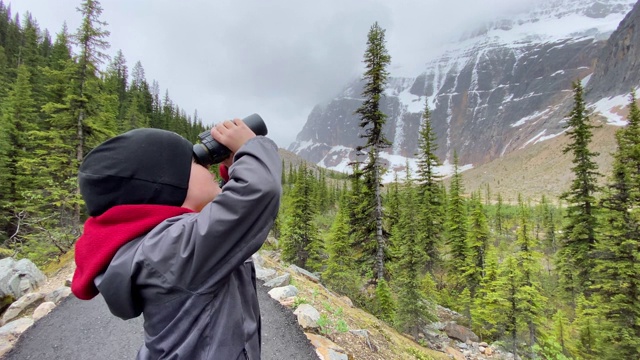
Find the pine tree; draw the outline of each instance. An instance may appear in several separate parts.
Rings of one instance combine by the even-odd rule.
[[[396,305],[392,296],[391,291],[386,280],[383,278],[379,278],[376,286],[375,293],[376,311],[376,315],[381,319],[388,322],[392,322],[394,318],[396,309]]]
[[[338,212],[332,224],[328,239],[328,258],[326,262],[326,267],[322,275],[323,282],[327,284],[331,289],[347,296],[355,297],[360,287],[359,275],[352,265],[354,255],[350,237],[349,224],[349,203],[347,199],[349,195],[345,194],[341,199]]]
[[[584,359],[594,360],[603,358],[599,346],[603,343],[599,333],[598,326],[602,321],[596,310],[595,302],[587,299],[580,293],[576,300],[576,316],[573,323],[578,333],[576,344],[576,352],[577,358]],[[606,301],[603,299],[593,299],[596,301]]]
[[[502,235],[504,234],[504,224],[503,203],[503,199],[501,194],[498,194],[497,197],[496,202],[496,206],[494,223],[494,227],[496,231],[497,234]]]
[[[132,127],[147,127],[151,126],[152,122],[154,104],[154,99],[145,76],[145,71],[139,60],[134,66],[132,73],[132,79],[129,87],[127,111],[125,115],[125,122]],[[204,128],[200,125],[193,134],[189,135],[186,130],[174,129],[191,141],[196,141],[198,135]]]
[[[33,18],[31,14],[27,12],[25,18],[22,33],[22,42],[19,51],[19,64],[26,66],[30,74],[29,78],[32,88],[32,96],[38,109],[45,103],[45,97],[43,85],[43,75],[40,67],[44,64],[44,59],[40,51],[40,43],[42,39],[42,35],[37,23]]]
[[[52,48],[48,66],[52,69],[60,71],[66,67],[66,63],[71,60],[72,56],[70,40],[70,37],[66,23],[64,23],[62,29],[57,35]]]
[[[6,26],[0,25],[0,27],[4,27],[2,37],[2,46],[4,47],[9,64],[15,68],[20,64],[20,56],[21,34],[22,30],[20,24],[21,24],[18,13],[12,20],[10,8],[5,7],[1,17]]]
[[[632,199],[636,204],[640,202],[640,110],[637,101],[635,90],[630,95],[628,122],[622,133],[620,141],[621,143],[620,148],[625,150],[620,156],[629,168],[629,173],[631,184],[631,195]]]
[[[118,113],[117,117],[118,127],[118,132],[121,133],[131,129],[130,127],[124,125],[124,119],[127,108],[128,76],[128,71],[125,57],[120,49],[112,60],[107,69],[104,79],[105,87],[108,91],[117,96],[118,106]]]
[[[49,65],[49,61],[51,57],[53,46],[50,33],[47,29],[45,29],[42,36],[42,40],[39,45],[39,49],[40,55],[43,59],[43,63],[46,65]]]
[[[477,288],[480,284],[484,275],[486,250],[490,241],[488,223],[479,194],[475,194],[470,203],[469,226],[467,233],[467,253],[466,257],[467,261],[464,271],[464,276],[466,280],[466,284],[470,292],[471,298],[475,298]]]
[[[637,109],[629,114],[629,127],[619,130],[616,135],[618,150],[614,155],[613,173],[602,203],[604,214],[603,234],[596,248],[595,255],[594,284],[592,288],[602,301],[596,302],[597,310],[604,320],[600,323],[601,335],[605,339],[601,350],[603,359],[628,358],[640,358],[640,260],[640,220],[638,209],[640,202],[633,195],[637,189],[632,179],[632,173],[636,172],[640,159],[635,151],[640,143],[640,138],[636,137],[637,133],[630,135],[627,131],[636,132],[639,119]],[[632,94],[632,106],[636,104]]]
[[[321,263],[320,259],[322,248],[318,234],[318,229],[314,222],[314,217],[316,214],[316,204],[308,200],[312,198],[310,177],[312,176],[306,166],[302,165],[299,169],[299,174],[296,182],[289,194],[290,196],[287,202],[287,211],[282,231],[282,245],[283,249],[282,254],[283,260],[312,271],[316,271],[320,269]]]
[[[440,261],[440,247],[444,230],[444,208],[440,184],[441,176],[437,174],[436,168],[441,165],[439,158],[435,154],[437,147],[437,139],[431,123],[429,106],[427,101],[425,101],[425,108],[422,117],[422,121],[419,134],[418,170],[417,171],[419,188],[419,192],[418,196],[422,199],[422,204],[419,211],[420,217],[418,221],[421,225],[420,238],[426,257],[424,270],[433,273],[435,267]]]
[[[4,165],[7,172],[4,176],[6,191],[2,196],[4,218],[10,218],[17,214],[24,205],[24,199],[21,194],[25,187],[29,186],[33,180],[22,172],[19,164],[24,158],[32,156],[29,151],[33,148],[26,137],[26,133],[37,128],[38,115],[35,102],[32,96],[32,88],[29,80],[30,75],[26,65],[20,65],[18,69],[18,76],[5,102],[2,106],[2,122],[0,128],[7,138],[8,142],[7,147],[3,152],[5,157]],[[17,225],[4,230],[10,234]]]
[[[111,33],[102,28],[107,23],[99,19],[103,10],[98,0],[84,0],[77,10],[81,13],[83,18],[81,24],[73,38],[79,48],[75,101],[71,104],[78,104],[75,110],[77,114],[76,131],[76,159],[80,164],[87,150],[91,150],[90,137],[94,136],[93,144],[96,145],[106,138],[115,135],[115,121],[111,124],[105,124],[101,122],[103,115],[95,111],[101,108],[91,101],[98,100],[99,90],[97,71],[99,66],[108,57],[103,51],[107,49],[109,45],[105,38]],[[100,138],[95,139],[96,135]]]
[[[360,136],[366,139],[366,144],[357,148],[358,152],[367,151],[368,159],[363,168],[364,184],[367,189],[366,206],[363,210],[366,212],[367,220],[375,224],[375,231],[367,234],[367,241],[375,241],[376,247],[374,275],[376,279],[384,279],[385,243],[383,231],[383,215],[381,190],[383,167],[380,156],[381,150],[391,145],[384,135],[383,128],[387,116],[381,110],[381,102],[388,75],[386,68],[389,64],[391,59],[386,49],[385,40],[385,32],[376,21],[370,29],[364,59],[366,70],[364,76],[365,84],[363,92],[364,102],[355,112],[360,115],[360,126],[365,132]]]
[[[565,288],[573,299],[579,293],[587,290],[591,282],[590,270],[594,268],[591,253],[596,245],[597,209],[595,195],[598,190],[597,180],[600,175],[597,171],[598,167],[594,160],[598,154],[589,150],[594,126],[590,122],[583,98],[583,89],[580,83],[573,83],[574,92],[574,107],[566,126],[568,135],[571,141],[563,150],[564,153],[571,153],[573,157],[573,164],[572,171],[575,177],[569,190],[562,194],[562,198],[567,201],[566,225],[563,232],[561,247],[558,254],[558,270]]]
[[[573,359],[569,348],[573,340],[571,337],[570,324],[563,310],[559,310],[552,316],[552,328],[549,334],[541,336],[539,344],[535,347],[537,356],[545,359],[564,360]]]
[[[51,55],[48,61],[48,65],[43,69],[43,73],[47,97],[47,102],[44,106],[43,113],[51,115],[50,110],[54,107],[56,108],[55,113],[59,112],[65,106],[65,100],[72,92],[71,81],[75,74],[75,64],[72,59],[68,30],[65,24],[57,35],[51,51]],[[51,124],[47,124],[43,127],[48,128]],[[72,122],[70,120],[65,122]]]
[[[496,250],[490,243],[486,249],[485,264],[485,271],[474,301],[471,313],[473,331],[482,338],[496,339],[497,335],[502,331],[501,329],[506,320],[503,319],[504,313],[502,310],[506,307],[505,301],[501,296],[499,291],[502,285],[498,276],[499,272],[498,259]]]
[[[69,165],[76,170],[86,153],[101,142],[117,133],[116,119],[118,110],[117,97],[104,91],[102,81],[98,75],[98,67],[106,57],[102,51],[109,46],[105,39],[110,33],[100,28],[106,24],[99,19],[102,9],[98,1],[94,0],[84,0],[77,10],[81,13],[83,18],[81,24],[73,38],[80,52],[76,60],[60,60],[55,66],[60,69],[51,69],[47,77],[53,79],[53,86],[57,87],[57,96],[43,107],[43,111],[49,116],[47,120],[51,126],[51,130],[57,132],[64,143],[73,144],[75,149],[74,160]],[[80,225],[80,206],[77,206],[73,215],[73,224]],[[64,51],[65,44],[60,44],[59,50]],[[76,186],[76,194],[79,195],[79,190]],[[65,79],[68,85],[64,83]]]
[[[366,201],[371,199],[369,190],[364,184],[360,162],[357,161],[352,164],[353,171],[350,176],[351,190],[348,200],[350,236],[354,250],[354,265],[358,267],[360,274],[367,279],[371,279],[375,277],[373,273],[375,269],[375,256],[377,252],[377,243],[370,240],[370,234],[375,233],[375,225],[368,216],[369,214],[370,204]]]
[[[572,341],[571,337],[570,328],[570,324],[568,319],[564,311],[560,309],[554,314],[553,319],[554,328],[553,329],[553,337],[554,339],[560,347],[561,353],[567,357],[569,357],[571,352],[570,350]]]
[[[499,296],[503,301],[502,313],[505,336],[509,339],[512,353],[517,357],[518,351],[519,311],[519,289],[521,284],[520,280],[521,274],[519,271],[517,261],[514,256],[508,256],[503,263],[500,274],[500,278]]]
[[[543,311],[546,306],[546,299],[542,294],[541,288],[539,280],[541,272],[540,261],[541,256],[536,249],[537,247],[536,240],[531,233],[530,217],[528,207],[520,201],[519,206],[520,210],[516,244],[519,248],[516,257],[519,269],[520,280],[517,296],[518,318],[526,325],[528,333],[528,340],[531,356],[535,356],[534,347],[538,343],[537,336],[543,321]]]
[[[396,276],[393,281],[399,292],[396,316],[397,324],[403,331],[407,332],[417,339],[421,327],[434,318],[428,305],[427,296],[422,287],[423,270],[426,257],[423,246],[420,241],[419,234],[420,225],[418,221],[418,202],[417,190],[413,183],[410,170],[407,168],[406,186],[401,201],[401,209],[398,223],[394,226],[390,240],[397,252],[397,263],[394,264]]]
[[[400,219],[400,209],[399,186],[399,181],[397,172],[394,172],[394,182],[387,187],[387,193],[385,197],[385,202],[384,206],[386,210],[385,224],[388,229],[393,229],[395,225]]]
[[[467,234],[467,218],[465,201],[462,195],[464,190],[461,175],[458,168],[458,158],[457,153],[454,153],[454,172],[451,179],[450,185],[448,214],[446,226],[447,236],[447,244],[449,248],[450,257],[448,263],[449,273],[453,275],[453,287],[459,287],[464,286],[462,279],[464,270],[467,264],[467,244],[466,240]]]
[[[545,234],[544,238],[545,250],[545,254],[549,255],[557,253],[556,223],[556,210],[552,203],[551,205],[544,194],[541,199],[542,222],[542,226]]]

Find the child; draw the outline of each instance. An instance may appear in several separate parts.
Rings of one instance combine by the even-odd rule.
[[[76,267],[71,290],[78,298],[88,300],[101,293],[112,313],[125,320],[144,314],[145,342],[138,354],[137,359],[260,359],[261,327],[254,266],[250,258],[263,244],[278,212],[281,190],[281,161],[275,144],[268,138],[256,136],[240,119],[217,124],[211,131],[212,137],[232,151],[231,157],[227,162],[229,178],[222,191],[211,173],[193,160],[193,145],[177,134],[159,129],[136,129],[115,137],[98,146],[85,157],[79,172],[79,186],[90,216],[76,245]]]

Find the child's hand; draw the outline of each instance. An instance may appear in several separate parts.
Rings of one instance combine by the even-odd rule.
[[[214,126],[211,130],[211,134],[214,139],[229,149],[234,155],[238,149],[250,139],[256,136],[254,132],[240,119],[237,118],[232,121],[228,120]]]

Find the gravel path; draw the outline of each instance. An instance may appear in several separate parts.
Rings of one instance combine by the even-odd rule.
[[[142,317],[125,321],[111,315],[103,299],[99,296],[90,301],[81,301],[71,295],[60,303],[50,314],[39,320],[21,336],[13,349],[2,358],[8,360],[104,360],[135,359],[138,349],[143,341]],[[258,291],[262,317],[262,360],[318,360],[315,350],[302,331],[293,312],[267,295],[268,288],[264,287],[259,280]]]

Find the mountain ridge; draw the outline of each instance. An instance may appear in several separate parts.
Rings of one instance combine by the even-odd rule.
[[[604,64],[614,61],[621,63],[620,55],[606,58],[616,47],[603,39],[620,39],[614,36],[624,23],[638,24],[639,14],[631,0],[589,1],[564,0],[546,2],[526,17],[514,16],[510,22],[488,26],[486,30],[450,46],[449,50],[427,64],[424,72],[415,77],[390,77],[380,108],[389,116],[383,130],[393,145],[383,156],[389,168],[402,172],[407,161],[414,168],[420,117],[426,101],[430,106],[432,124],[438,139],[437,155],[445,165],[441,172],[450,173],[454,150],[459,154],[460,166],[477,167],[525,147],[551,139],[563,133],[564,121],[572,106],[572,82],[579,81],[589,87],[597,81],[606,81],[607,71]],[[358,80],[345,86],[345,90],[335,98],[317,106],[310,113],[306,124],[288,149],[313,163],[338,171],[349,172],[348,164],[353,160],[354,148],[360,144],[358,120],[354,113],[361,103],[362,81]],[[620,123],[619,115],[610,117],[613,108],[623,108],[628,101],[625,93],[605,89],[592,92],[591,106],[614,123]],[[633,72],[631,76],[621,80],[619,86],[631,88],[640,86],[640,74]],[[634,50],[636,29],[629,25],[625,39]],[[635,65],[630,59],[617,70],[624,75],[624,69]],[[560,29],[547,29],[549,24],[567,23]],[[389,182],[393,174],[384,179]]]

